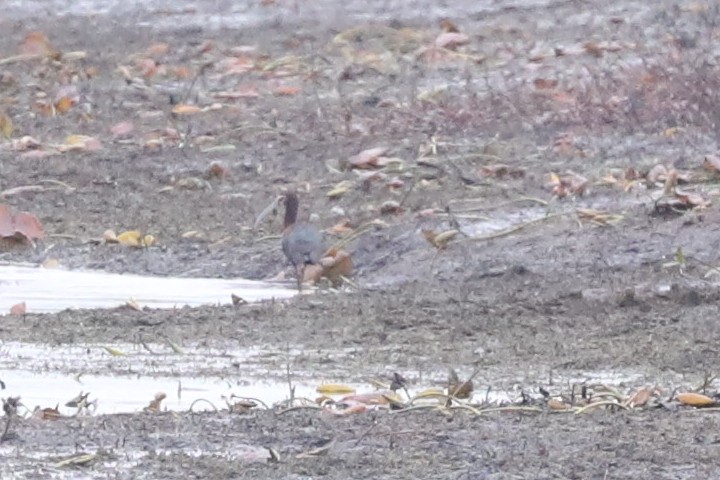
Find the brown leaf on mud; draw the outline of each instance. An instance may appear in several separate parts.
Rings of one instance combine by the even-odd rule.
[[[377,147],[365,150],[347,160],[351,168],[369,169],[377,166],[378,159],[389,150],[385,147]]]
[[[177,104],[172,108],[172,113],[178,115],[191,115],[196,114],[202,111],[202,109],[196,105],[182,104]]]
[[[38,406],[36,406],[32,414],[32,418],[37,420],[41,420],[52,421],[58,420],[63,417],[59,411],[58,406],[54,407],[41,408]]]
[[[547,405],[550,410],[555,411],[564,411],[570,409],[571,407],[560,399],[552,398],[548,400]]]
[[[25,38],[19,47],[20,53],[24,55],[32,55],[48,57],[58,59],[60,54],[52,46],[48,38],[43,32],[38,31],[34,31],[27,34]]]
[[[436,248],[440,250],[446,248],[450,240],[451,240],[458,235],[459,231],[454,229],[438,233],[432,230],[428,229],[423,229],[422,232],[423,237],[432,245]]]
[[[473,382],[470,378],[467,381],[461,382],[455,370],[450,367],[448,378],[448,395],[460,399],[467,399],[471,397],[474,390]]]
[[[631,408],[643,407],[646,406],[648,402],[655,391],[656,390],[646,386],[641,388],[632,394],[623,404]]]
[[[64,144],[57,146],[58,151],[62,152],[79,151],[85,151],[89,152],[101,150],[102,149],[102,145],[100,141],[94,137],[83,135],[69,135],[66,139]]]
[[[668,170],[663,164],[658,164],[649,170],[646,176],[647,182],[651,184],[660,183],[665,183],[668,174]]]
[[[680,393],[676,395],[677,400],[684,405],[696,407],[700,408],[703,407],[710,407],[716,404],[715,400],[705,395],[697,393],[689,392],[684,393]]]
[[[0,237],[4,239],[13,240],[17,241],[21,243],[26,242],[32,243],[33,240],[42,239],[44,236],[44,230],[42,225],[38,218],[31,214],[24,212],[13,214],[9,206],[5,204],[0,204]]]
[[[572,171],[568,170],[565,174],[559,175],[551,172],[549,185],[552,186],[552,194],[558,198],[564,198],[569,195],[583,196],[589,183],[588,179]]]
[[[349,233],[354,229],[351,225],[351,221],[346,218],[326,230],[329,233],[335,235],[343,235]]]
[[[573,137],[570,133],[561,133],[554,139],[553,146],[553,151],[558,154],[564,156],[572,157],[573,156],[582,156],[583,153],[582,150],[575,146],[574,142]]]
[[[145,51],[145,55],[151,57],[158,59],[164,56],[169,52],[170,48],[169,44],[162,42],[156,42],[148,47]]]
[[[716,155],[705,155],[703,162],[703,167],[707,170],[711,171],[715,173],[720,173],[720,156]]]
[[[15,151],[23,151],[27,150],[40,148],[41,143],[32,137],[30,136],[24,136],[19,139],[12,140],[11,148]]]
[[[219,162],[212,162],[205,173],[205,177],[209,179],[223,180],[228,179],[231,175],[230,171],[228,167]]]
[[[495,164],[493,165],[487,165],[480,167],[480,174],[485,177],[489,177],[502,178],[506,176],[513,178],[520,178],[525,176],[526,169],[521,167],[514,167],[504,164]]]
[[[134,130],[134,125],[132,121],[121,121],[112,126],[110,130],[111,133],[115,139],[123,138],[127,138]]]
[[[459,29],[456,24],[455,24],[451,21],[447,19],[442,19],[439,24],[440,27],[443,31],[448,32],[458,33]]]
[[[294,86],[281,86],[277,88],[273,92],[275,96],[294,96],[301,92],[301,88]]]
[[[461,33],[455,32],[444,32],[439,35],[436,38],[434,43],[436,47],[449,49],[450,50],[455,50],[457,47],[468,44],[470,39],[467,35]]]
[[[0,133],[8,140],[10,139],[14,130],[14,126],[12,121],[10,117],[6,114],[0,110]]]
[[[150,413],[159,413],[161,409],[161,402],[166,398],[166,394],[162,392],[155,393],[154,399],[150,401],[149,405],[143,409],[144,411]]]
[[[303,283],[317,283],[323,278],[327,279],[334,285],[342,284],[343,278],[347,278],[352,275],[353,265],[352,258],[348,252],[334,248],[330,248],[323,256],[318,265],[307,265],[304,271]]]
[[[385,405],[389,405],[391,401],[389,397],[393,392],[373,392],[371,393],[357,394],[344,397],[337,402],[340,404],[347,404],[352,405],[357,404],[361,404],[369,406]]]
[[[399,202],[394,200],[389,200],[382,203],[380,207],[380,213],[384,215],[395,214],[400,214],[404,212],[404,210]]]
[[[354,187],[354,183],[348,180],[343,180],[337,184],[332,187],[326,194],[326,196],[332,199],[336,199],[341,197],[343,195],[348,192]]]
[[[25,315],[27,309],[26,304],[26,302],[22,302],[11,306],[10,310],[10,314],[13,315],[20,316]]]
[[[624,216],[620,214],[611,214],[600,210],[588,208],[579,208],[575,211],[578,213],[579,218],[591,221],[593,223],[600,225],[608,225],[616,223],[622,220]]]
[[[556,79],[534,78],[533,83],[534,87],[539,90],[553,89],[558,86],[558,80]]]

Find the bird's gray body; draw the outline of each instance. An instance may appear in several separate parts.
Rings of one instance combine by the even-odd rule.
[[[307,264],[318,264],[323,253],[323,240],[322,235],[317,229],[310,225],[304,223],[292,225],[289,232],[284,235],[282,241],[282,248],[284,253],[290,262],[296,267],[303,266]]]

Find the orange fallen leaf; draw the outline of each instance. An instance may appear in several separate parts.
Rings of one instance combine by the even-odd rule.
[[[365,150],[354,156],[349,159],[350,168],[357,168],[366,169],[374,167],[377,164],[378,158],[388,151],[388,148],[384,147],[377,147]]]
[[[712,398],[705,395],[691,392],[677,394],[676,399],[682,404],[695,407],[709,407],[714,405],[717,403]]]
[[[26,312],[26,302],[22,302],[12,306],[10,309],[10,314],[15,315],[24,315]]]
[[[179,115],[190,115],[198,113],[203,110],[199,107],[194,105],[182,104],[178,104],[172,109],[172,113]]]
[[[299,87],[291,86],[280,86],[275,90],[274,94],[277,96],[293,96],[298,94],[301,90]]]
[[[110,131],[114,138],[124,138],[130,135],[134,130],[134,125],[132,121],[122,121],[117,123],[111,127]]]
[[[0,132],[8,141],[11,137],[14,129],[13,123],[10,117],[3,112],[0,111]]]
[[[102,149],[102,145],[99,140],[91,136],[74,134],[67,137],[64,144],[57,147],[60,152],[79,151],[97,151]]]
[[[39,31],[34,31],[27,34],[25,38],[21,44],[19,49],[21,54],[43,56],[54,58],[58,57],[59,53],[53,48],[49,40],[45,34]]]
[[[437,36],[434,43],[436,47],[449,49],[452,50],[456,49],[458,47],[469,43],[469,37],[464,34],[456,32],[444,32]]]

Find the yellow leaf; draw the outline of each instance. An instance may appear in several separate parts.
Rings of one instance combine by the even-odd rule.
[[[715,405],[715,401],[711,398],[705,395],[691,392],[677,394],[677,398],[679,402],[685,405],[696,407],[707,407]]]
[[[338,384],[324,384],[317,387],[316,391],[321,394],[328,395],[350,394],[355,392],[356,390],[352,387],[346,385]]]
[[[416,398],[432,398],[440,396],[444,397],[445,395],[443,389],[439,388],[430,388],[422,391],[418,393],[415,397]]]
[[[120,350],[112,347],[106,346],[103,347],[110,355],[115,356],[126,356],[126,354]]]
[[[10,117],[4,113],[0,112],[0,131],[6,139],[10,139],[14,129],[13,123]]]
[[[172,113],[179,115],[190,115],[198,113],[203,110],[199,107],[194,105],[182,104],[178,104],[173,108]]]
[[[154,245],[156,242],[155,237],[152,235],[145,235],[142,240],[142,246],[146,247],[150,247]]]
[[[122,233],[117,236],[117,242],[125,246],[136,247],[141,247],[141,240],[142,236],[141,232],[134,230],[136,231],[127,231]]]
[[[325,195],[330,198],[338,198],[345,194],[352,188],[353,184],[351,181],[345,180],[335,185],[329,192]]]

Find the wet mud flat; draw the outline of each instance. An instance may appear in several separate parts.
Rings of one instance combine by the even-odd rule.
[[[3,478],[611,478],[713,478],[718,470],[716,411],[689,408],[599,408],[585,414],[513,411],[478,413],[465,409],[375,411],[343,416],[313,409],[236,412],[193,410],[173,396],[178,385],[196,389],[221,409],[226,391],[242,392],[270,379],[273,400],[288,393],[288,375],[311,397],[313,386],[329,381],[363,385],[401,373],[414,390],[445,386],[448,367],[473,378],[478,402],[488,389],[518,402],[525,392],[537,402],[542,387],[556,397],[583,385],[607,384],[626,395],[648,386],[664,401],[704,385],[712,398],[719,359],[717,181],[702,160],[717,151],[715,43],[718,8],[709,2],[615,2],[593,5],[570,2],[469,2],[447,7],[430,2],[351,2],[342,8],[333,3],[260,2],[247,7],[200,1],[171,8],[154,2],[130,11],[111,2],[45,4],[49,15],[36,15],[35,4],[14,4],[2,18],[1,57],[12,57],[28,32],[39,30],[62,52],[85,51],[82,63],[6,63],[2,107],[13,120],[12,141],[30,135],[41,144],[27,152],[6,141],[0,150],[0,186],[5,204],[38,215],[48,236],[34,248],[3,251],[0,260],[127,274],[265,280],[284,276],[277,217],[253,229],[255,217],[281,190],[299,190],[302,216],[316,213],[331,242],[342,240],[345,227],[361,233],[347,245],[356,266],[355,286],[247,305],[162,309],[110,308],[3,316],[0,322],[0,353],[7,383],[1,397],[24,394],[13,381],[26,375],[60,391],[40,407],[60,405],[65,419],[16,419],[0,449]],[[133,402],[90,416],[76,416],[62,405],[96,378],[140,390]],[[63,115],[44,117],[33,109],[72,81],[78,84],[79,103]],[[137,249],[97,242],[106,230],[140,230],[158,239],[153,248]],[[354,169],[343,166],[361,150],[387,145],[388,167]],[[434,50],[445,17],[470,38],[459,50]],[[52,149],[77,133],[98,139],[103,149],[58,153]],[[443,231],[460,230],[443,249],[427,241],[421,230]],[[168,411],[142,412],[156,387],[166,392]],[[170,114],[179,99],[207,110],[188,118]],[[115,137],[113,128],[130,119],[135,132]],[[214,162],[230,175],[211,176]],[[76,465],[67,460],[80,454],[92,455]],[[684,183],[669,183],[673,168]]]

